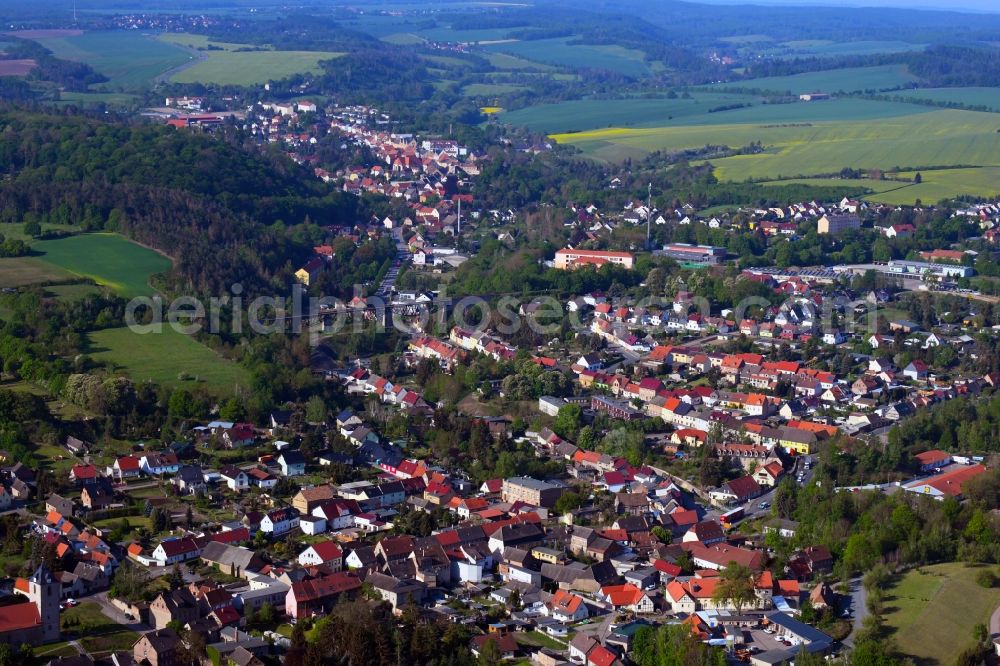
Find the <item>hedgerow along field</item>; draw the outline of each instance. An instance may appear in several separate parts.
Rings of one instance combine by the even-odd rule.
[[[111,365],[114,370],[126,374],[136,382],[150,381],[168,387],[203,387],[217,394],[230,394],[238,387],[248,387],[249,375],[243,367],[217,354],[191,337],[173,330],[168,324],[164,324],[161,332],[139,334],[127,328],[107,329],[88,333],[89,354],[94,360]]]
[[[973,107],[985,107],[994,111],[1000,112],[1000,89],[984,87],[958,87],[956,88],[927,88],[897,91],[893,94],[903,98],[909,98],[930,101],[947,104],[958,104]]]
[[[60,271],[64,274],[89,278],[113,290],[123,297],[149,296],[155,293],[149,282],[152,275],[170,270],[170,260],[154,251],[138,245],[117,234],[107,233],[94,233],[77,235],[59,239],[33,242],[30,247],[38,255],[29,258]],[[0,260],[0,271],[5,260]]]
[[[59,58],[86,63],[109,78],[109,82],[94,87],[99,89],[112,90],[131,90],[144,87],[157,77],[188,62],[191,56],[186,50],[136,31],[96,31],[79,34],[57,34],[33,38]]]

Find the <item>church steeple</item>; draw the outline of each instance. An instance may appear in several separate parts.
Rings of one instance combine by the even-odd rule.
[[[50,570],[49,570],[42,561],[28,580],[28,599],[37,606],[41,622],[44,642],[50,642],[60,640],[60,610],[61,584],[55,580]]]

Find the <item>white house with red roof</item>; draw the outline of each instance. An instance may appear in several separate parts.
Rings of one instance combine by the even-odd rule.
[[[201,553],[201,549],[193,538],[179,538],[177,539],[170,539],[162,541],[152,552],[152,559],[155,560],[158,566],[166,566],[182,562],[199,557]]]
[[[589,617],[589,610],[581,596],[560,588],[545,605],[545,614],[557,621],[567,623],[580,621]]]
[[[314,566],[325,565],[330,567],[334,571],[340,571],[343,565],[343,553],[340,547],[334,541],[322,541],[310,546],[300,553],[298,557],[298,562],[303,566]]]
[[[655,606],[652,600],[642,589],[631,583],[626,584],[605,586],[601,588],[602,597],[617,610],[627,610],[637,613],[651,613],[655,611]]]

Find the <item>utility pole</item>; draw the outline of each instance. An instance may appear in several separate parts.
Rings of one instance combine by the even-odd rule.
[[[457,228],[456,237],[460,236],[461,232],[461,214],[462,200],[460,197],[458,200],[457,223]]]
[[[648,185],[647,212],[647,224],[646,245],[646,249],[650,250],[651,224],[651,217],[652,215],[651,198],[652,185],[650,181]]]

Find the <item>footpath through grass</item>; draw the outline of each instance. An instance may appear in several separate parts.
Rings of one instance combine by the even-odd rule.
[[[906,573],[886,591],[886,608],[885,619],[899,648],[923,665],[935,664],[950,665],[958,653],[973,644],[972,631],[976,624],[987,623],[992,612],[1000,603],[1000,592],[996,589],[985,589],[975,582],[976,574],[983,568],[959,563],[948,563],[918,568]]]

